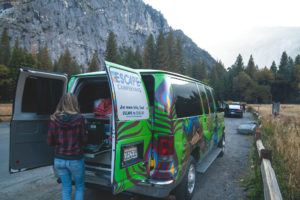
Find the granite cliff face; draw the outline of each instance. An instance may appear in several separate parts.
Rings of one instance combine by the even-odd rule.
[[[106,42],[109,32],[112,31],[117,35],[117,42],[119,47],[138,47],[143,48],[146,39],[149,34],[153,34],[156,38],[160,30],[167,34],[171,29],[166,20],[161,13],[155,10],[150,6],[146,5],[142,0],[47,0],[22,0],[20,1],[6,1],[0,5],[0,31],[2,32],[3,28],[8,28],[12,44],[18,37],[20,45],[30,51],[35,52],[41,47],[47,45],[52,58],[57,59],[60,54],[68,47],[71,51],[73,56],[81,65],[86,65],[95,51],[104,56],[106,46]],[[189,38],[181,31],[179,30],[174,34],[181,38],[183,43],[183,53],[185,56],[185,61],[189,63],[194,63],[200,58],[204,60],[211,67],[216,61],[205,51],[201,49]]]

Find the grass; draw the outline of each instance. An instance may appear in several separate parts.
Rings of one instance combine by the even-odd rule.
[[[0,122],[3,121],[10,121],[12,113],[12,104],[0,104]]]
[[[262,138],[265,148],[272,150],[272,165],[275,171],[277,179],[279,183],[280,189],[284,199],[300,199],[300,105],[281,105],[280,113],[278,117],[273,117],[271,113],[271,105],[251,105],[254,109],[258,111],[262,117]]]
[[[249,156],[251,165],[250,169],[246,177],[245,176],[245,181],[243,185],[245,188],[247,196],[247,199],[254,200],[262,200],[264,199],[263,190],[262,176],[261,175],[259,163],[259,158],[256,150],[255,143],[256,142],[254,142]]]

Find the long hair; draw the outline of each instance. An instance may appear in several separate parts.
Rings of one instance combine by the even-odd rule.
[[[75,114],[79,113],[79,108],[78,104],[77,97],[76,97],[70,93],[67,93],[61,98],[57,106],[55,111],[51,116],[51,120],[54,120],[61,115],[65,113],[71,114]]]

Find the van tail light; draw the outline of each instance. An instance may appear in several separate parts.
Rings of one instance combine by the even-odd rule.
[[[164,156],[173,155],[174,151],[174,137],[172,136],[161,136],[159,137],[158,138],[159,143],[158,146],[158,152],[160,156]]]

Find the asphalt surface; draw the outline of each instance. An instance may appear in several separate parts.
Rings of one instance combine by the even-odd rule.
[[[251,136],[239,135],[236,131],[237,127],[242,123],[247,123],[252,121],[251,115],[246,113],[242,119],[238,118],[225,118],[226,132],[226,147],[224,156],[215,160],[213,164],[209,168],[206,173],[198,175],[198,182],[195,194],[194,195],[193,200],[215,200],[219,199],[230,200],[247,199],[246,194],[242,185],[245,175],[249,169],[249,165],[250,165],[248,157],[253,138]],[[8,173],[9,138],[9,123],[0,123],[0,199],[7,200],[16,200],[20,199],[35,200],[55,200],[60,199],[60,185],[56,183],[56,180],[53,175],[52,167],[45,167],[13,174]],[[101,199],[110,200],[123,200],[133,198],[133,196],[126,194],[122,194],[115,196],[111,195],[109,191],[101,190],[86,189],[85,199],[92,200]],[[133,199],[140,200],[156,200],[153,198],[140,196]]]

